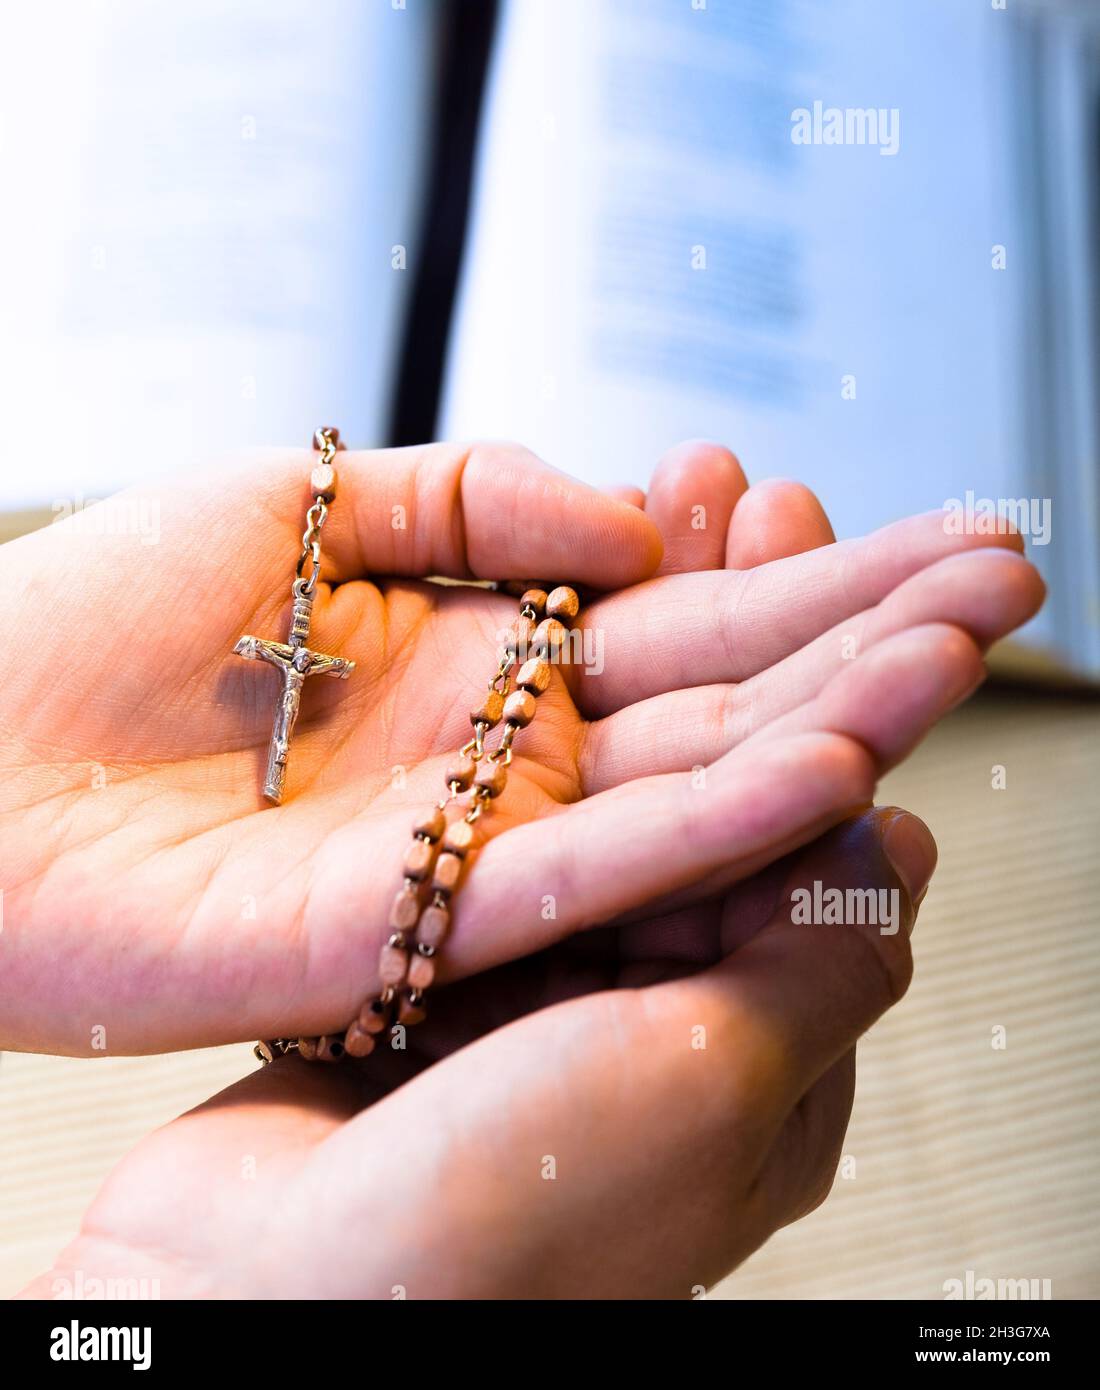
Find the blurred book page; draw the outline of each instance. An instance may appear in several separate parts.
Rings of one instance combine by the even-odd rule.
[[[381,442],[389,408],[393,354],[409,274],[392,267],[394,245],[413,260],[431,95],[436,7],[363,5],[354,0],[247,0],[229,7],[207,0],[172,6],[116,1],[9,8],[0,22],[0,165],[10,196],[0,259],[0,431],[18,464],[0,474],[0,505],[6,508],[101,496],[127,482],[171,471],[240,445],[308,443],[315,425],[335,422],[355,442]],[[48,447],[28,446],[44,432]]]
[[[1029,486],[1020,345],[1026,340],[1023,241],[1012,136],[1014,27],[1011,17],[986,5],[898,0],[710,0],[700,9],[685,0],[562,0],[554,5],[511,0],[494,53],[472,222],[449,357],[440,432],[449,437],[511,437],[594,483],[645,482],[659,454],[682,438],[708,436],[734,448],[752,479],[784,474],[804,480],[820,494],[841,537],[864,533],[906,513],[943,507],[949,499],[1015,499]],[[1052,642],[1051,618],[1043,615],[1028,636]],[[845,143],[830,143],[829,122],[838,111]]]

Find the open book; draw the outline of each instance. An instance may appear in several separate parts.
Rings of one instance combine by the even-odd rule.
[[[1061,670],[1100,676],[1096,269],[1100,88],[1095,4],[975,0],[503,0],[482,113],[471,214],[436,431],[440,437],[512,437],[592,482],[645,481],[660,452],[683,437],[708,436],[735,448],[751,478],[791,474],[818,491],[840,536],[859,534],[913,510],[946,507],[945,524],[985,524],[999,510],[1023,525],[1052,595],[1022,640]],[[19,42],[0,46],[7,180],[34,215],[6,219],[1,298],[14,330],[4,335],[0,426],[17,443],[48,422],[48,466],[10,471],[0,482],[0,506],[57,506],[241,444],[305,442],[317,421],[337,421],[349,442],[387,443],[397,350],[416,273],[442,29],[439,2],[246,0],[231,10],[205,0],[174,10],[119,0],[109,7],[70,6],[60,35],[49,12],[23,7]],[[39,68],[27,55],[51,51],[51,101],[38,101]]]
[[[948,525],[1001,509],[1029,532],[1028,547],[1051,586],[1051,600],[1023,637],[1065,669],[1100,676],[1100,491],[1098,487],[1097,196],[1100,171],[1100,7],[996,7],[987,0],[770,0],[510,4],[495,47],[472,223],[440,432],[517,437],[560,466],[598,482],[644,481],[659,453],[682,437],[709,436],[734,448],[750,476],[793,475],[818,491],[840,536],[860,534],[908,512],[945,506]]]

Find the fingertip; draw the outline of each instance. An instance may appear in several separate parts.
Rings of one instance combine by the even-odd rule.
[[[1004,543],[1003,548],[1022,554],[1026,552],[1026,538],[1014,521],[1007,517],[998,515],[994,521],[981,514],[971,517],[971,524],[979,535],[988,527],[988,532],[992,537],[1001,539]]]
[[[707,439],[697,438],[679,442],[663,454],[654,471],[653,481],[660,481],[663,486],[672,485],[686,477],[693,481],[702,478],[729,491],[744,491],[748,484],[738,457],[724,445]]]
[[[1022,553],[1005,553],[1000,558],[1005,567],[1004,581],[1012,603],[1012,627],[1016,627],[1027,621],[1037,613],[1045,602],[1048,590],[1045,582],[1036,566]]]
[[[646,500],[646,512],[657,525],[665,541],[664,573],[681,573],[694,570],[719,568],[723,565],[727,530],[731,516],[748,486],[738,458],[727,448],[704,440],[690,440],[674,446],[663,455],[652,475]]]
[[[889,889],[897,879],[906,893],[908,907],[914,909],[923,896],[938,862],[938,846],[927,824],[911,812],[896,805],[868,805],[826,832],[792,859],[787,875],[788,884],[814,878],[831,887],[847,882],[867,887]],[[906,913],[909,924],[914,912]]]
[[[1025,540],[1018,528],[1007,517],[992,518],[955,509],[946,504],[942,508],[914,516],[912,522],[956,539],[963,548],[987,546],[1024,554]]]
[[[608,517],[614,553],[594,556],[598,570],[606,572],[606,580],[597,573],[589,582],[600,588],[618,588],[650,578],[660,567],[664,553],[664,544],[661,532],[644,510],[635,503],[606,496],[605,501],[612,510]]]
[[[799,554],[834,543],[835,535],[823,506],[813,491],[800,482],[783,478],[774,478],[752,485],[740,500],[732,516],[727,539],[726,564],[728,568],[744,569]]]
[[[926,629],[914,629],[919,641],[922,636],[934,643],[935,653],[931,660],[951,677],[944,682],[945,694],[952,702],[948,708],[964,699],[985,680],[987,672],[981,649],[970,634],[958,626],[946,623],[929,625]]]
[[[943,556],[902,582],[871,619],[870,628],[897,633],[926,624],[941,622],[955,625],[969,633],[982,652],[1033,617],[1045,600],[1046,586],[1032,562],[1010,550],[985,548]]]
[[[937,692],[941,699],[952,702],[963,697],[985,678],[986,670],[980,647],[971,634],[952,622],[941,621],[920,624],[896,633],[873,646],[857,660],[863,665],[860,674],[868,681],[876,680],[888,672],[893,682],[902,682],[910,690],[926,689]],[[837,681],[845,675],[841,671],[832,681]]]
[[[877,781],[877,770],[873,756],[860,742],[848,735],[828,735],[828,743],[822,752],[836,789],[836,805],[852,809],[863,806],[873,797]]]
[[[938,847],[931,831],[925,822],[915,815],[899,807],[876,808],[881,821],[881,841],[883,851],[908,896],[910,911],[909,915],[910,931],[914,918],[915,910],[928,886],[938,863]]]
[[[877,781],[877,768],[871,752],[856,738],[844,732],[828,730],[816,730],[788,736],[775,748],[780,757],[793,763],[802,773],[808,783],[812,783],[832,807],[851,812],[863,807],[872,799]]]
[[[1011,549],[996,548],[976,552],[944,562],[961,566],[968,564],[974,586],[972,592],[975,605],[980,604],[984,621],[975,635],[984,649],[1031,619],[1045,603],[1047,587],[1035,565],[1023,554]]]

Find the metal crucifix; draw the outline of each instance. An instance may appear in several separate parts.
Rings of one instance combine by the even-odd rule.
[[[321,534],[337,486],[333,460],[341,446],[337,429],[324,426],[315,432],[313,444],[320,456],[310,478],[313,502],[307,513],[305,531],[292,589],[293,611],[287,644],[246,635],[236,642],[234,652],[248,660],[259,659],[274,665],[283,675],[283,687],[276,712],[264,785],[264,796],[277,805],[282,801],[290,741],[299,710],[301,691],[307,676],[326,675],[346,679],[354,669],[356,662],[310,650],[307,646],[315,591],[320,576]],[[308,561],[311,568],[308,576],[303,574]]]
[[[267,661],[282,672],[283,688],[275,714],[263,794],[276,805],[282,801],[290,739],[299,710],[301,691],[307,677],[314,675],[327,675],[346,680],[356,666],[354,661],[313,651],[307,647],[313,600],[312,594],[305,592],[304,582],[298,579],[294,586],[294,606],[288,644],[247,635],[240,637],[233,650],[244,658]]]

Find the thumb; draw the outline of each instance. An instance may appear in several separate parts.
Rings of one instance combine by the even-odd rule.
[[[781,1116],[906,992],[912,973],[910,938],[916,912],[936,865],[937,853],[933,835],[919,818],[898,808],[873,808],[841,824],[789,861],[791,868],[765,926],[738,947],[739,924],[727,918],[723,925],[723,946],[732,953],[705,975],[682,983],[699,989],[698,1007],[711,995],[713,1009],[728,1009],[732,1003],[750,1026],[738,1043],[744,1057],[771,1058],[777,1068],[768,1085]]]
[[[326,577],[338,582],[370,574],[486,579],[535,578],[617,589],[651,575],[661,560],[662,544],[656,525],[636,506],[603,493],[556,470],[522,447],[505,443],[472,444],[438,444],[370,451],[340,451],[336,461],[338,498],[325,530]],[[297,524],[307,493],[312,454],[302,451],[283,451],[257,473],[267,515],[287,516]]]

